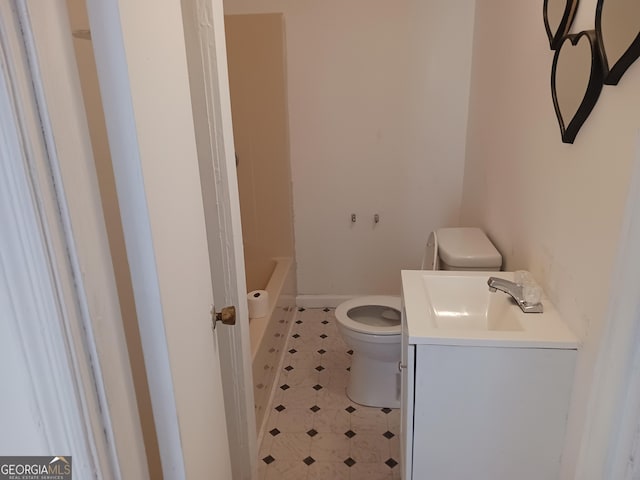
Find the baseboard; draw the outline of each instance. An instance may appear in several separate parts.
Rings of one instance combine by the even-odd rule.
[[[356,297],[356,295],[298,295],[296,298],[296,303],[298,307],[309,308],[335,308],[341,303],[345,301]]]
[[[283,308],[287,308],[291,307],[291,308],[297,305],[297,298],[295,295],[287,294],[281,294],[278,299],[276,303],[276,306]]]

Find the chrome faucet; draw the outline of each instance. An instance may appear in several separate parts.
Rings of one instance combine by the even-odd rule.
[[[504,292],[512,297],[524,313],[543,313],[543,306],[541,302],[531,303],[525,301],[523,291],[523,286],[517,283],[504,279],[496,277],[489,277],[487,283],[491,292],[495,292],[498,290]]]

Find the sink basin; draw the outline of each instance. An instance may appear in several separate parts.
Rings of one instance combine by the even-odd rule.
[[[542,295],[544,313],[524,313],[508,294],[499,291],[490,293],[487,281],[491,275],[513,281],[513,272],[421,271],[402,271],[403,333],[410,343],[470,346],[492,346],[538,348],[577,348],[578,340],[568,328],[549,299]]]
[[[501,293],[490,293],[487,284],[487,277],[458,275],[453,276],[433,275],[423,276],[427,298],[431,308],[436,327],[442,329],[474,330],[513,331],[524,330],[519,320],[521,311],[508,295]]]

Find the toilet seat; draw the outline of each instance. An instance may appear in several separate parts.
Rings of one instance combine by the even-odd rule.
[[[336,307],[335,314],[337,320],[343,327],[356,332],[372,335],[401,335],[401,323],[393,326],[381,326],[371,325],[356,321],[348,316],[348,312],[353,309],[358,307],[375,306],[385,307],[391,309],[401,312],[401,302],[399,297],[389,296],[365,296],[347,300]]]

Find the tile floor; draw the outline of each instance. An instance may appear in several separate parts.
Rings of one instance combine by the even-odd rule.
[[[399,439],[400,411],[396,409],[384,409],[361,406],[350,401],[345,392],[348,380],[351,352],[339,335],[332,309],[299,309],[287,341],[282,368],[276,379],[276,391],[268,410],[269,416],[259,451],[259,480],[316,479],[339,480],[344,479],[391,480],[400,478],[400,444]]]

